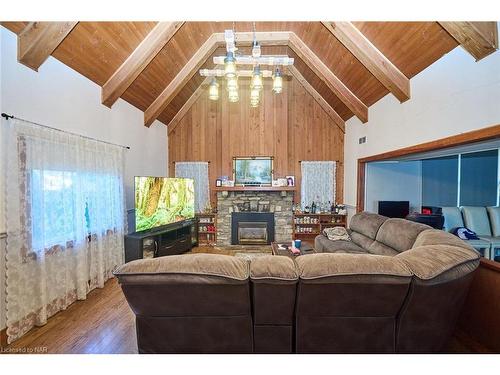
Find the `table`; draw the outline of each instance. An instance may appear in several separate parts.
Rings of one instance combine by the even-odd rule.
[[[285,256],[287,256],[293,258],[294,258],[300,255],[294,255],[290,250],[286,249],[281,249],[277,246],[281,243],[276,242],[272,242],[271,245],[272,251],[272,255]],[[315,250],[313,247],[310,243],[302,241],[301,248],[301,255],[313,254],[317,252]],[[280,244],[285,244],[291,247],[292,243],[291,240],[290,242],[282,243]]]

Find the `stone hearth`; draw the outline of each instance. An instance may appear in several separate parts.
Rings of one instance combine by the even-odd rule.
[[[217,194],[217,239],[218,245],[231,245],[231,221],[233,212],[269,212],[274,213],[274,220],[275,224],[274,233],[274,239],[278,242],[291,241],[292,237],[292,214],[293,192],[289,191],[229,191],[225,192],[219,191]]]

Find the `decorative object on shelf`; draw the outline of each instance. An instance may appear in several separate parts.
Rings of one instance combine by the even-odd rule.
[[[227,187],[234,187],[235,183],[234,185],[234,180],[223,180],[222,182],[222,186]]]
[[[196,215],[198,226],[198,246],[215,246],[217,241],[217,223],[216,214],[212,213],[201,213]]]
[[[340,215],[328,213],[317,214],[307,213],[293,212],[293,228],[292,233],[293,239],[311,240],[313,236],[320,234],[327,228],[338,227],[342,227],[346,228],[347,224],[346,215]]]
[[[251,55],[243,55],[239,53],[236,44],[236,36],[234,30],[225,30],[226,56],[214,56],[213,61],[216,65],[216,69],[200,69],[200,75],[206,77],[213,77],[209,87],[209,100],[219,100],[219,84],[217,81],[217,77],[225,78],[229,101],[234,103],[239,101],[238,85],[238,77],[251,77],[250,90],[250,103],[252,107],[257,107],[261,99],[261,93],[264,87],[263,82],[263,78],[273,78],[273,84],[272,91],[276,94],[280,94],[283,89],[283,74],[279,66],[290,66],[294,64],[294,59],[287,56],[261,55],[261,47],[256,37],[255,22],[253,26],[254,37]],[[237,65],[251,65],[253,70],[238,70]],[[262,70],[261,67],[266,65],[275,67],[274,71],[272,70]],[[221,64],[224,68],[220,69]]]
[[[287,181],[287,185],[290,186],[295,186],[295,176],[286,176]]]

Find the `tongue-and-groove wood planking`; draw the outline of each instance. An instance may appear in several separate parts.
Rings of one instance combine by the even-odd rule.
[[[152,29],[157,22],[79,22],[54,52],[53,56],[101,86],[107,81]],[[410,78],[427,67],[459,44],[436,22],[354,22],[354,24],[406,77]],[[256,31],[294,31],[322,61],[365,105],[370,106],[389,92],[320,22],[256,22]],[[167,86],[208,37],[215,32],[220,32],[233,27],[233,22],[186,22],[123,94],[122,98],[144,111]],[[331,92],[311,70],[298,62],[297,66],[301,73],[343,119],[346,120],[353,115]],[[164,110],[159,117],[160,121],[167,123],[183,105],[201,83],[203,77],[193,77]],[[26,27],[26,22],[6,22],[2,25],[19,34]],[[236,22],[234,25],[236,32],[251,31],[253,27],[251,22]]]

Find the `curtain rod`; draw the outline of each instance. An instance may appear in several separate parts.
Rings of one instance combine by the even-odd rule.
[[[1,113],[1,117],[5,118],[7,120],[11,119],[15,119],[23,121],[34,125],[47,128],[53,130],[61,132],[66,133],[83,138],[115,146],[121,147],[126,149],[130,149],[130,147],[110,142],[104,141],[91,137],[75,133],[60,129],[37,123],[27,120],[11,115],[5,113]]]

